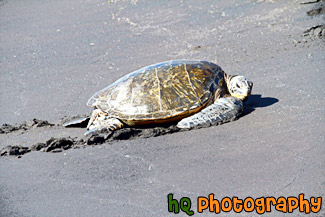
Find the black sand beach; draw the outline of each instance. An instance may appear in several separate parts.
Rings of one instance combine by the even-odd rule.
[[[261,0],[225,1],[155,1],[133,0],[90,1],[84,0],[75,1],[1,0],[0,5],[0,111],[0,154],[0,216],[175,216],[168,211],[167,195],[172,192],[175,199],[190,197],[195,216],[260,216],[256,211],[238,213],[232,212],[210,213],[208,209],[201,213],[197,213],[197,198],[212,193],[220,200],[225,197],[251,198],[268,197],[298,197],[302,192],[308,200],[312,197],[323,197],[325,192],[325,123],[324,77],[325,59],[324,2]],[[174,125],[132,129],[128,128],[112,133],[104,132],[95,136],[84,136],[85,128],[65,128],[61,126],[65,121],[90,114],[92,110],[85,105],[88,99],[93,94],[127,73],[147,65],[173,59],[187,59],[206,60],[217,63],[229,74],[242,74],[254,82],[253,94],[245,103],[245,112],[238,120],[220,125],[192,130],[179,130]],[[304,212],[283,213],[272,208],[272,212],[266,212],[262,216],[306,216]],[[325,216],[323,209],[309,216]],[[188,216],[182,211],[176,216]]]

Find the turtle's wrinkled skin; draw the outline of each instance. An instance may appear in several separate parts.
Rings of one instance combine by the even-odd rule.
[[[213,63],[205,61],[197,61],[175,60],[145,67],[126,75],[104,89],[98,92],[89,99],[87,105],[95,108],[88,125],[88,129],[93,131],[104,127],[113,130],[119,129],[125,125],[132,126],[138,125],[167,123],[168,122],[177,122],[183,119],[183,124],[179,122],[178,127],[193,127],[189,123],[194,121],[194,125],[197,124],[195,120],[189,120],[190,116],[215,103],[221,98],[229,97],[236,98],[229,101],[222,101],[228,110],[234,110],[234,108],[228,105],[231,102],[239,104],[235,116],[242,108],[241,100],[245,100],[251,94],[252,83],[242,76],[229,76],[217,65]],[[204,122],[210,121],[213,125],[213,114],[205,113]],[[225,112],[225,108],[218,108],[214,115],[219,115]]]

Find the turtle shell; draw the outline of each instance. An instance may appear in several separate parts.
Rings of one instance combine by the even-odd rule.
[[[213,102],[216,91],[222,92],[224,81],[224,73],[218,65],[204,61],[193,61],[177,60],[157,64],[145,67],[126,75],[107,87],[93,95],[87,102],[88,106],[99,108],[110,115],[109,116],[118,118],[125,123],[129,125],[170,122],[179,120],[183,118],[199,111]]]

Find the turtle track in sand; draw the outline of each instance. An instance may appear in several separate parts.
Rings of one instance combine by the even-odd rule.
[[[97,133],[85,136],[77,137],[73,138],[69,136],[57,138],[52,137],[44,142],[38,142],[31,146],[15,145],[8,145],[0,150],[0,156],[16,156],[20,158],[23,155],[32,151],[38,151],[55,153],[74,148],[79,148],[104,144],[105,143],[110,143],[121,140],[131,140],[139,138],[147,138],[160,136],[177,132],[186,131],[191,129],[183,129],[177,128],[175,124],[161,124],[158,126],[152,125],[148,127],[129,127],[120,129],[116,131],[111,131],[104,129]],[[63,130],[68,129],[62,126],[63,123],[75,118],[86,117],[81,115],[79,116],[75,116],[71,118],[67,117],[62,118],[59,123],[54,124],[44,120],[32,119],[34,120],[15,125],[3,124],[0,128],[0,134],[7,134],[15,132],[27,133],[29,131],[34,130],[38,127],[46,127],[51,128],[55,127]],[[225,123],[224,121],[216,124],[217,125]],[[197,129],[203,127],[197,127],[190,130]],[[240,118],[240,117],[233,120]]]
[[[3,124],[0,128],[0,134],[5,134],[20,130],[25,130],[25,131],[33,128],[47,126],[53,126],[55,125],[48,122],[48,121],[36,119],[31,120],[33,121],[26,121],[21,124],[17,125]]]
[[[324,17],[325,11],[325,1],[323,0],[315,0],[317,1],[312,1],[300,3],[303,5],[309,4],[313,4],[313,8],[312,9],[307,11],[307,15],[312,17],[314,16],[318,16],[323,15]],[[305,31],[304,32],[303,36],[305,37],[308,36],[312,39],[316,38],[325,40],[325,25],[323,22],[322,24],[316,25],[311,27]]]

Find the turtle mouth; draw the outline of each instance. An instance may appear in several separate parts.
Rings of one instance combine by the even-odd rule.
[[[246,100],[248,96],[240,95],[231,95],[234,97],[238,98],[243,101],[245,101]]]
[[[238,98],[244,102],[246,101],[251,94],[250,93],[246,95],[238,95],[234,94],[231,96]]]

